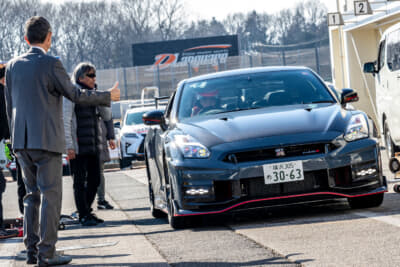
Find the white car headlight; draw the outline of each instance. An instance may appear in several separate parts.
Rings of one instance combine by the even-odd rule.
[[[366,138],[369,136],[369,132],[367,122],[365,116],[362,114],[356,114],[358,115],[353,115],[346,130],[344,137],[345,140],[349,142],[357,140],[364,138]]]
[[[193,137],[189,135],[185,135],[177,134],[179,135],[175,135],[173,141],[174,147],[178,148],[179,150],[182,154],[184,158],[207,158],[211,155],[210,154],[209,150],[197,140]]]

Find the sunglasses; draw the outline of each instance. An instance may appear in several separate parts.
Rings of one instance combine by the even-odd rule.
[[[90,78],[95,78],[96,76],[96,74],[94,73],[90,73],[85,75]]]

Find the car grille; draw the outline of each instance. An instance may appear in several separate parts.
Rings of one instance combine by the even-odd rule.
[[[321,154],[327,153],[337,148],[336,146],[330,143],[319,143],[317,144],[308,144],[278,147],[264,149],[260,149],[245,151],[236,152],[227,154],[223,159],[224,162],[235,163],[258,161],[273,159],[290,157],[310,155]]]

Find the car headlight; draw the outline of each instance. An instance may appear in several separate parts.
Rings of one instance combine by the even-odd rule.
[[[357,140],[364,138],[367,138],[369,135],[368,127],[366,119],[364,115],[362,114],[356,114],[358,115],[353,115],[346,130],[344,137],[345,140],[349,142]]]
[[[193,137],[189,135],[182,135],[178,134],[173,137],[173,147],[178,148],[179,150],[182,154],[184,158],[207,158],[211,155],[210,154],[209,150],[197,140]]]

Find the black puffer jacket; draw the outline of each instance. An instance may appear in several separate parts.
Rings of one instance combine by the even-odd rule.
[[[103,139],[102,128],[100,123],[103,123],[101,119],[95,106],[86,106],[77,104],[75,107],[75,111],[77,123],[77,135],[79,150],[79,155],[99,155],[103,148]],[[78,84],[85,89],[91,90],[91,89],[80,83]]]
[[[3,139],[8,139],[10,138],[9,127],[7,118],[6,114],[5,99],[4,88],[3,84],[0,83],[0,141]]]

